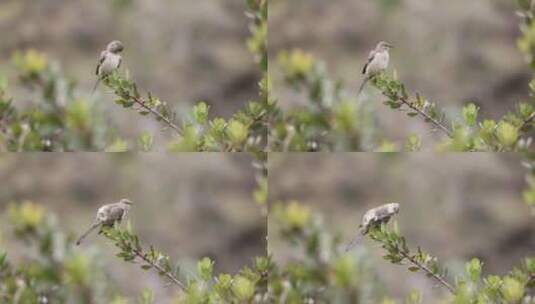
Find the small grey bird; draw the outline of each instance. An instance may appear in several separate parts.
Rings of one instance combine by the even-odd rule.
[[[94,87],[93,92],[95,91],[101,79],[112,73],[112,72],[120,67],[122,60],[120,53],[125,49],[123,45],[119,40],[114,40],[108,44],[105,50],[101,52],[98,64],[96,68],[96,74],[98,78]]]
[[[130,207],[133,203],[127,199],[121,199],[118,203],[114,203],[105,205],[99,208],[97,212],[96,218],[94,224],[81,236],[76,243],[76,245],[80,245],[83,240],[95,229],[101,226],[112,227],[115,223],[119,223],[126,218]]]
[[[377,44],[375,49],[370,52],[367,63],[363,67],[362,73],[365,77],[359,89],[357,97],[360,94],[366,84],[372,77],[382,72],[387,69],[389,62],[390,57],[389,54],[389,50],[394,47],[387,42],[382,41]]]
[[[347,245],[346,251],[350,250],[357,242],[361,237],[367,234],[372,227],[377,227],[383,224],[388,223],[391,217],[399,213],[400,205],[399,203],[389,203],[369,210],[365,213],[359,226],[359,230],[360,234]]]

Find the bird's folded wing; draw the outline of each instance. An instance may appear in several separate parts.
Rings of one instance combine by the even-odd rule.
[[[366,74],[368,65],[369,65],[375,56],[376,53],[375,50],[372,50],[369,54],[367,61],[367,62],[364,66],[362,70],[362,74]]]
[[[122,220],[125,211],[123,207],[121,206],[113,206],[110,211],[110,218],[114,220],[112,221],[118,221]]]
[[[98,63],[96,68],[96,72],[95,72],[97,76],[99,75],[99,71],[100,67],[104,61],[106,57],[106,51],[102,51],[100,55]]]
[[[375,216],[376,216],[378,220],[380,220],[391,217],[392,216],[392,212],[385,206],[378,208],[375,211]]]

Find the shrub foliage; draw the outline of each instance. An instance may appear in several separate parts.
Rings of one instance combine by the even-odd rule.
[[[357,96],[356,88],[346,88],[341,80],[335,80],[327,73],[325,63],[301,49],[282,50],[278,55],[276,62],[283,75],[285,86],[299,94],[305,95],[308,102],[304,105],[293,107],[286,111],[279,111],[272,118],[269,130],[269,150],[276,151],[401,151],[412,151],[421,149],[423,144],[418,134],[409,134],[403,145],[396,144],[383,136],[385,132],[379,128],[373,114],[369,108],[369,100],[363,100],[364,96]],[[395,71],[378,74],[369,81],[380,97],[372,97],[390,109],[413,119],[419,119],[426,123],[429,129],[438,133],[439,143],[433,149],[449,151],[521,151],[528,150],[532,140],[529,135],[532,130],[535,117],[535,79],[527,87],[530,99],[517,104],[515,108],[498,120],[479,117],[479,107],[470,102],[448,116],[441,110],[440,105],[425,98],[424,94],[407,88]],[[533,6],[530,0],[518,0],[519,9],[518,14],[522,18],[520,26],[522,35],[518,40],[518,46],[531,66],[535,68],[534,60],[535,48],[535,25],[533,21]]]
[[[33,50],[13,54],[13,63],[19,73],[18,78],[22,86],[32,95],[31,105],[22,108],[8,94],[9,89],[6,78],[0,78],[0,149],[4,151],[72,151],[76,150],[95,151],[153,150],[153,135],[147,132],[140,133],[136,142],[128,142],[117,133],[117,127],[102,108],[101,99],[78,88],[75,81],[65,77],[56,62],[48,58],[46,54]],[[209,106],[203,102],[199,102],[187,113],[176,114],[170,105],[150,92],[143,93],[129,74],[119,71],[103,79],[104,90],[111,92],[115,97],[115,103],[128,110],[135,110],[139,115],[147,116],[161,123],[163,131],[168,131],[166,149],[172,151],[222,151],[226,152],[243,151],[255,152],[264,151],[267,140],[267,127],[266,120],[269,110],[267,102],[267,0],[246,0],[247,16],[251,20],[250,30],[251,34],[246,43],[262,72],[262,79],[259,83],[258,99],[244,103],[244,107],[229,118],[212,117]]]

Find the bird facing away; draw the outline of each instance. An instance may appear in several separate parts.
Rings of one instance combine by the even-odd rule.
[[[359,96],[367,82],[374,76],[382,72],[387,69],[389,62],[390,57],[389,54],[389,50],[394,47],[386,41],[382,41],[377,44],[375,49],[370,52],[367,62],[362,69],[362,73],[365,77],[359,89],[358,94]]]
[[[388,223],[391,217],[399,213],[400,205],[397,203],[389,203],[369,210],[365,213],[359,226],[359,230],[360,234],[347,245],[346,250],[347,251],[352,248],[360,238],[368,233],[371,228],[380,226],[380,225]]]
[[[122,60],[120,53],[125,49],[123,45],[119,40],[114,40],[108,44],[105,50],[101,52],[96,70],[96,74],[98,78],[94,87],[93,92],[95,91],[101,79],[107,76],[120,67]]]
[[[133,203],[127,199],[121,199],[118,203],[114,203],[105,205],[99,208],[97,212],[96,218],[94,224],[81,236],[76,243],[76,245],[80,245],[83,240],[95,229],[101,226],[112,227],[115,223],[119,223],[126,218],[130,207]]]

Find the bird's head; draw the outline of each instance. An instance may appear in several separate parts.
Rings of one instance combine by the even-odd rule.
[[[125,204],[130,206],[133,205],[133,202],[128,199],[122,199],[121,198],[120,203]]]
[[[107,45],[107,50],[110,52],[115,53],[119,53],[123,51],[124,47],[122,43],[123,42],[117,41],[119,40],[115,40],[111,42]]]
[[[395,46],[393,46],[393,45],[387,42],[383,41],[382,41],[378,43],[377,48],[379,50],[383,51],[387,51]]]
[[[388,211],[389,213],[394,214],[398,214],[400,209],[400,204],[398,203],[391,203],[387,205]]]

